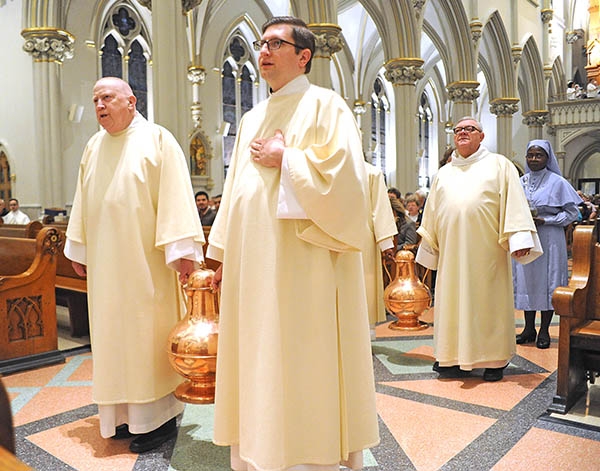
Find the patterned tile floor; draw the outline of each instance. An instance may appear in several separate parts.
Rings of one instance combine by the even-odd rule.
[[[433,471],[472,470],[476,471],[563,470],[591,471],[600,469],[600,386],[593,385],[587,398],[576,406],[567,416],[547,417],[546,410],[555,392],[558,322],[557,317],[551,331],[553,342],[549,350],[539,350],[531,345],[519,347],[501,382],[488,384],[481,379],[481,371],[474,371],[471,376],[458,379],[440,379],[432,370],[432,327],[415,332],[389,330],[387,323],[378,326],[373,347],[380,426],[381,444],[365,454],[365,470],[399,471],[404,470]],[[99,435],[97,409],[91,402],[91,352],[82,351],[68,356],[67,363],[4,376],[4,381],[11,399],[17,442],[17,457],[38,471],[78,470],[83,471],[228,471],[228,449],[211,444],[213,406],[187,406],[180,420],[178,437],[152,452],[138,456],[129,452],[128,441],[102,440]],[[516,312],[516,332],[520,331],[522,323],[521,314]],[[433,313],[429,311],[421,319],[431,321]],[[74,344],[64,343],[67,348]]]

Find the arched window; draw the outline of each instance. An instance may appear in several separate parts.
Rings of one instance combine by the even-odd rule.
[[[223,137],[224,172],[226,176],[237,132],[237,127],[242,116],[253,107],[256,101],[255,88],[257,77],[256,68],[252,61],[253,57],[248,44],[240,34],[234,34],[229,41],[222,68],[222,108],[224,128],[229,130]]]
[[[420,99],[418,115],[419,120],[418,125],[418,147],[419,159],[418,182],[420,188],[429,187],[430,185],[429,164],[432,123],[433,115],[427,94],[423,92]]]
[[[373,93],[371,97],[371,154],[368,158],[370,162],[381,170],[386,175],[386,133],[388,122],[387,122],[390,108],[389,103],[381,77],[377,77],[373,86]]]
[[[148,90],[149,60],[150,56],[149,43],[143,24],[136,11],[127,4],[121,2],[114,5],[108,13],[104,22],[105,28],[102,34],[103,41],[100,48],[101,54],[101,77],[113,76],[122,78],[128,82],[137,98],[136,108],[144,117],[148,117],[149,103]]]

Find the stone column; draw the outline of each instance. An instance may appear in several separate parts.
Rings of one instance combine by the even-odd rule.
[[[39,164],[39,195],[42,208],[55,206],[63,207],[67,198],[63,193],[62,150],[62,131],[61,124],[65,117],[61,115],[62,106],[61,97],[61,84],[62,62],[73,57],[73,50],[74,38],[69,32],[55,28],[26,28],[21,33],[25,40],[23,49],[33,57],[33,63],[34,113],[36,117],[35,128],[37,160]]]
[[[534,110],[523,113],[523,118],[522,123],[528,126],[529,134],[529,140],[538,139],[543,139],[543,126],[549,122],[549,114],[548,110]]]
[[[327,23],[312,23],[307,25],[316,36],[315,52],[313,56],[310,75],[311,82],[316,85],[331,89],[332,87],[330,64],[333,54],[342,50],[343,44],[340,35],[341,29],[338,25]]]
[[[186,96],[190,91],[185,87],[188,55],[186,40],[185,12],[182,6],[184,2],[176,0],[162,0],[152,2],[152,27],[153,45],[152,70],[154,106],[154,121],[170,130],[185,150],[188,140],[187,136],[189,117],[179,111],[190,105]]]
[[[423,60],[419,58],[394,58],[385,63],[385,78],[393,84],[396,107],[395,114],[396,147],[397,151],[396,160],[396,172],[389,184],[396,186],[403,194],[408,191],[414,192],[418,187],[418,178],[417,127],[417,110],[416,82],[424,76]]]
[[[501,154],[512,160],[512,154],[513,150],[512,143],[512,122],[513,114],[519,111],[518,103],[519,99],[517,98],[498,98],[490,101],[490,112],[497,117],[496,121],[497,127],[496,131],[497,137],[497,153]]]
[[[477,88],[479,86],[479,82],[475,81],[457,81],[446,85],[448,96],[452,104],[452,110],[450,114],[453,126],[460,118],[473,115],[473,104],[480,94]]]
[[[356,99],[353,104],[353,112],[359,128],[361,132],[361,140],[363,145],[363,149],[369,149],[369,144],[370,134],[363,129],[363,125],[364,125],[362,117],[367,111],[367,107],[365,102],[359,99]]]

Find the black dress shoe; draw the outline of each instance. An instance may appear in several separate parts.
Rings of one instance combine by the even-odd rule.
[[[455,371],[459,367],[457,366],[450,366],[446,367],[440,366],[438,361],[435,361],[433,365],[432,370],[437,372],[440,373]]]
[[[551,341],[549,337],[539,335],[535,346],[539,349],[548,349],[550,346]]]
[[[516,336],[516,343],[519,344],[524,344],[531,343],[535,342],[536,338],[536,334],[535,330],[530,332],[526,332],[524,331]]]
[[[447,377],[461,377],[470,375],[470,372],[461,370],[459,365],[444,367],[440,366],[437,360],[433,365],[432,369],[437,372],[438,372],[440,376]]]
[[[176,418],[173,418],[153,431],[136,436],[130,444],[129,449],[135,453],[143,453],[156,448],[177,435]]]
[[[127,424],[123,424],[116,427],[116,431],[115,435],[110,438],[118,440],[121,439],[125,439],[129,438],[133,436],[133,434],[129,432],[128,426]]]
[[[485,381],[492,382],[499,381],[503,379],[503,370],[506,368],[507,364],[506,366],[499,368],[487,368],[485,369],[483,374],[483,378]]]

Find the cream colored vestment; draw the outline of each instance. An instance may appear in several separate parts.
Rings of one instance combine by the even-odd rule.
[[[426,202],[422,221],[418,231],[425,241],[439,256],[435,296],[434,340],[436,358],[442,366],[460,365],[462,369],[497,367],[506,365],[515,352],[515,326],[509,240],[514,233],[529,232],[537,239],[537,233],[514,165],[502,155],[491,153],[481,146],[478,151],[467,159],[458,156],[439,170]],[[530,261],[538,255],[533,254],[525,261]]]
[[[87,275],[91,341],[93,356],[93,401],[100,405],[152,403],[170,394],[182,380],[169,364],[166,352],[167,336],[184,311],[177,273],[166,265],[165,246],[188,240],[200,250],[200,257],[189,256],[201,262],[201,245],[204,240],[195,204],[185,157],[175,139],[166,129],[148,122],[138,115],[127,129],[112,136],[102,129],[90,139],[82,157],[77,187],[66,236],[72,245],[84,249],[84,258],[76,260],[87,264]]]
[[[381,246],[386,240],[392,238],[390,248],[395,248],[392,237],[397,234],[397,229],[392,208],[390,204],[384,177],[381,171],[374,166],[365,162],[365,166],[367,173],[371,216],[370,225],[372,235],[363,248],[363,255],[365,262],[365,275],[370,325],[387,320],[383,296],[383,281],[381,249],[389,248]]]
[[[210,234],[208,254],[223,261],[214,441],[222,445],[239,445],[239,457],[259,470],[282,470],[298,464],[333,465],[379,442],[362,256],[359,249],[370,234],[367,185],[359,133],[353,115],[341,97],[334,92],[310,85],[305,75],[295,79],[245,115],[239,129],[219,211]],[[307,219],[284,219],[276,217],[281,175],[280,168],[267,168],[253,162],[249,149],[252,139],[271,137],[280,128],[285,136],[287,166],[294,191]]]

